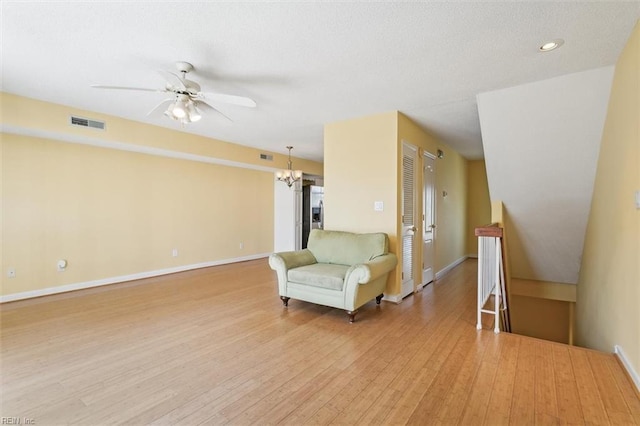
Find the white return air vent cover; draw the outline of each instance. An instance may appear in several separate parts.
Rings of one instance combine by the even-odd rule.
[[[79,117],[75,116],[71,116],[70,121],[71,125],[83,127],[87,127],[96,129],[105,130],[105,122],[94,120]]]

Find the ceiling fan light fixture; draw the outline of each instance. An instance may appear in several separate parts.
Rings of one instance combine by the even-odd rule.
[[[160,71],[166,79],[164,87],[160,89],[156,89],[140,87],[132,87],[101,85],[91,85],[91,87],[102,89],[134,90],[139,91],[169,93],[170,97],[161,102],[147,114],[147,116],[159,112],[168,104],[163,114],[175,121],[179,122],[183,125],[202,120],[202,111],[213,111],[231,121],[231,119],[208,103],[209,100],[244,107],[256,107],[256,102],[248,97],[218,93],[207,93],[201,92],[201,86],[197,83],[186,78],[187,74],[195,69],[189,62],[180,61],[175,64],[180,75],[173,72],[166,72]]]
[[[181,98],[179,98],[175,103],[172,110],[173,115],[179,119],[183,118],[187,116],[187,106],[185,101]]]
[[[188,116],[191,122],[195,122],[199,121],[202,117],[201,113],[200,113],[193,101],[189,101],[187,105],[187,110]]]

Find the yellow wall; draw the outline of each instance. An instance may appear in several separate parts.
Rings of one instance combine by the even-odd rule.
[[[325,125],[325,227],[329,229],[357,232],[387,232],[391,241],[391,251],[397,254],[397,238],[401,231],[401,175],[402,141],[418,146],[420,157],[424,151],[435,154],[438,148],[445,152],[445,158],[436,162],[436,201],[437,205],[436,220],[437,225],[435,271],[439,271],[465,255],[466,199],[466,160],[457,153],[424,131],[407,117],[395,111]],[[399,294],[401,285],[401,268],[397,267],[388,282],[387,291],[393,295]],[[384,201],[384,212],[377,212],[372,208],[375,201]],[[418,191],[418,205],[422,205],[422,194]],[[445,199],[441,196],[445,187],[449,194]],[[422,181],[421,170],[419,166],[418,181]],[[416,261],[416,270],[421,266]],[[418,252],[417,259],[423,256]],[[417,270],[414,276],[420,276]]]
[[[569,343],[570,329],[569,323],[570,319],[570,302],[534,297],[530,297],[513,294],[509,297],[510,305],[511,332],[517,334],[568,344]]]
[[[103,114],[76,109],[61,105],[40,101],[0,92],[1,122],[6,126],[42,131],[52,134],[122,143],[126,145],[156,148],[172,151],[221,159],[252,165],[277,168],[287,168],[287,155],[279,154],[165,128],[141,123]],[[68,125],[71,115],[107,122],[106,130],[102,131]],[[323,175],[323,167],[321,163],[293,157],[294,167],[312,175]],[[259,153],[269,153],[273,155],[273,161],[260,160]]]
[[[433,155],[437,154],[438,148],[444,152],[444,157],[436,160],[436,221],[435,262],[434,269],[437,273],[466,255],[465,247],[466,243],[465,236],[467,209],[467,177],[466,160],[459,154],[422,129],[404,114],[398,113],[398,197],[401,197],[401,179],[402,141],[408,142],[420,149],[419,153],[420,159],[425,151]],[[418,206],[422,206],[423,193],[419,189],[417,201]],[[418,167],[418,182],[422,182],[422,167]],[[421,223],[418,223],[418,233],[422,234]],[[419,269],[413,276],[421,276]],[[447,192],[447,196],[443,197],[443,191]],[[416,258],[422,258],[420,252]],[[416,262],[418,269],[420,265]],[[398,230],[400,232],[400,222]]]
[[[634,192],[640,189],[640,95],[640,22],[633,33],[617,62],[601,146],[577,292],[576,320],[578,344],[610,352],[616,344],[622,347],[628,360],[634,367],[636,372],[640,372],[640,280],[640,211],[634,206]]]
[[[436,162],[436,225],[436,271],[440,271],[466,255],[467,203],[467,175],[466,160],[455,151],[444,144],[440,144],[438,148],[444,152],[444,158]],[[447,192],[447,196],[443,196],[443,192]]]
[[[397,112],[390,112],[351,120],[332,123],[325,125],[324,136],[324,162],[325,166],[324,183],[325,229],[342,230],[356,232],[384,232],[389,234],[391,242],[391,251],[395,253],[396,241],[397,195],[396,181],[397,177],[397,148],[395,143],[397,135]],[[375,201],[384,201],[384,211],[376,212],[373,208]]]
[[[100,139],[110,143],[159,148],[178,153],[187,153],[255,166],[286,167],[286,156],[274,154],[274,162],[266,165],[259,158],[259,150],[112,117],[4,94],[2,98],[2,123],[12,131],[46,134],[47,138],[1,133],[2,271],[0,282],[2,296],[54,287],[202,263],[269,253],[273,250],[274,216],[274,178],[272,172],[220,165],[86,145],[84,141]],[[107,120],[107,131],[70,127],[68,121],[71,113],[86,117]],[[295,159],[296,167],[315,174],[322,174],[322,164]],[[69,265],[65,272],[56,272],[56,261],[67,258]],[[8,268],[16,268],[16,278],[6,278]],[[59,141],[72,136],[79,144]],[[171,251],[178,248],[178,257],[172,257]],[[30,115],[42,120],[25,119]]]
[[[470,255],[477,255],[478,249],[478,243],[474,233],[475,228],[491,223],[491,205],[488,186],[488,183],[484,160],[475,160],[471,161],[467,161],[467,219],[466,242],[466,253]]]

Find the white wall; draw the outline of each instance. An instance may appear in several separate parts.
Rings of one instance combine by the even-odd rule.
[[[578,280],[581,257],[592,194],[599,148],[604,124],[614,68],[606,67],[481,94],[477,97],[489,187],[491,199],[503,201],[507,214],[513,277],[575,284]]]
[[[295,212],[296,212],[295,199],[296,193],[293,187],[289,188],[286,184],[276,179],[274,174],[274,252],[291,251],[295,249],[295,225],[296,221]],[[260,215],[260,212],[255,213]]]

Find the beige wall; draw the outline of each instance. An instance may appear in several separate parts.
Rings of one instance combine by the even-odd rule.
[[[397,112],[391,112],[345,121],[327,124],[324,131],[324,160],[325,168],[324,183],[325,229],[359,232],[385,232],[389,234],[391,242],[391,251],[395,253],[396,241],[397,198],[397,148],[395,143],[397,135]],[[376,212],[373,208],[375,200],[384,202],[384,211]]]
[[[576,319],[578,344],[610,352],[614,350],[614,345],[621,346],[636,372],[640,372],[640,276],[640,211],[634,206],[634,192],[640,189],[640,85],[640,24],[637,24],[631,37],[617,62],[606,121],[601,144],[594,189],[577,291]]]
[[[28,129],[33,133],[45,132],[53,138],[77,138],[89,141],[103,141],[138,147],[146,147],[225,160],[255,166],[277,168],[287,168],[287,155],[279,154],[165,128],[136,122],[98,113],[86,111],[0,92],[0,101],[2,122],[5,127],[21,130]],[[73,115],[107,122],[105,131],[78,127],[69,125],[69,118]],[[294,166],[308,174],[323,175],[323,167],[321,163],[293,157]],[[263,152],[272,154],[274,158],[272,162],[261,160],[258,155]]]
[[[6,295],[57,286],[256,254],[269,253],[273,247],[273,177],[271,173],[153,156],[108,149],[5,134],[2,139],[3,209],[3,244],[2,271],[12,267],[16,269],[16,277],[2,281],[2,294]],[[56,272],[56,261],[67,258],[69,265],[65,272]],[[171,257],[172,248],[178,248],[179,257]]]
[[[467,212],[467,175],[466,160],[458,153],[422,129],[404,114],[398,113],[398,181],[401,185],[400,166],[402,140],[418,147],[420,158],[424,151],[436,156],[438,149],[444,151],[444,157],[436,160],[436,223],[435,272],[440,271],[466,255],[465,246],[465,232]],[[418,193],[417,204],[422,207],[423,195],[420,189]],[[422,182],[422,167],[418,167],[418,181]],[[419,270],[415,272],[414,276],[420,276]],[[398,198],[402,195],[398,186]],[[447,191],[447,196],[443,197],[443,191]],[[418,233],[422,231],[420,222]]]
[[[467,203],[467,175],[466,160],[455,151],[444,144],[438,146],[444,153],[444,158],[436,162],[436,225],[436,271],[439,271],[457,261],[466,255]],[[445,197],[442,192],[448,193]]]
[[[568,344],[570,332],[569,326],[570,310],[570,302],[532,297],[523,296],[512,294],[510,298],[510,308],[511,329],[512,333]]]
[[[267,254],[273,250],[274,216],[274,177],[270,170],[254,170],[250,167],[266,167],[258,158],[261,151],[193,135],[48,103],[2,94],[2,121],[6,131],[47,136],[40,137],[1,133],[2,270],[0,281],[3,296],[196,264]],[[233,167],[109,148],[145,146],[179,154],[193,154],[205,159],[229,161],[248,167]],[[68,123],[70,114],[107,120],[107,131],[71,127]],[[322,174],[322,164],[296,159],[294,164],[309,173]],[[286,167],[286,156],[276,155],[269,167]],[[65,272],[56,272],[56,261],[67,258],[69,265]],[[6,278],[8,268],[16,268],[16,278]],[[103,140],[107,147],[85,145]],[[178,248],[178,257],[172,257],[171,251]],[[38,121],[27,117],[41,117]]]
[[[487,177],[484,160],[469,160],[467,164],[467,227],[465,235],[466,239],[466,254],[478,256],[478,243],[474,233],[476,228],[491,223],[491,205],[489,193]]]
[[[435,154],[439,148],[445,152],[445,158],[436,162],[437,224],[435,270],[439,271],[465,255],[466,199],[466,160],[457,153],[423,130],[403,114],[396,111],[328,124],[325,127],[325,224],[327,229],[343,230],[357,232],[387,232],[391,241],[391,251],[397,254],[397,238],[401,231],[401,177],[402,141],[418,146],[420,157],[424,151]],[[401,285],[401,268],[397,268],[389,280],[387,290],[392,295],[399,294]],[[384,201],[384,212],[378,212],[373,210],[374,201]],[[422,205],[422,194],[418,191],[418,205]],[[443,189],[450,194],[442,198]],[[422,180],[420,167],[417,179]],[[416,261],[416,269],[421,266]],[[418,252],[417,259],[423,256]],[[420,276],[417,270],[415,275]]]

